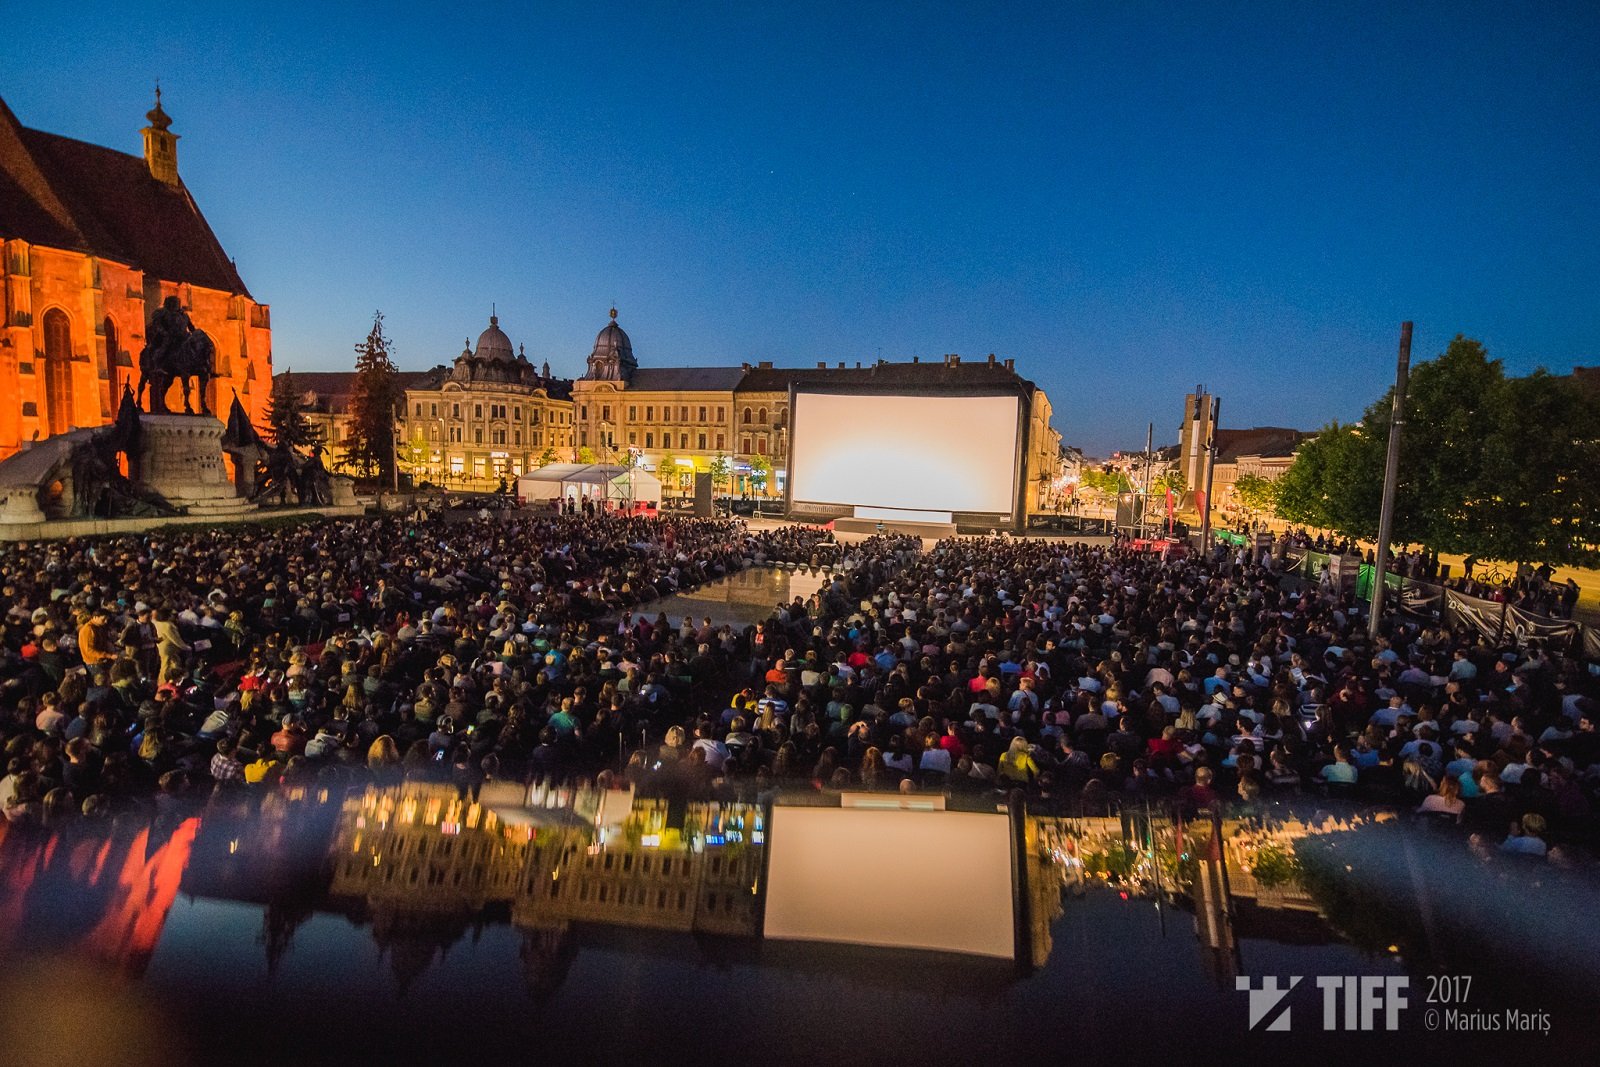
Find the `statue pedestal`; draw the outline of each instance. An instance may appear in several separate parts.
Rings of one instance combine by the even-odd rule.
[[[214,417],[198,415],[145,414],[141,416],[140,481],[142,485],[161,494],[173,505],[192,517],[216,518],[241,517],[255,509],[255,505],[239,497],[224,465],[221,443],[224,432],[223,424]]]

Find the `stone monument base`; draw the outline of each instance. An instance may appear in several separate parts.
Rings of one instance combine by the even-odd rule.
[[[189,517],[226,519],[242,516],[256,509],[254,504],[238,496],[224,466],[222,444],[224,424],[210,415],[143,414],[141,420],[140,466],[137,479],[143,486],[158,493]]]

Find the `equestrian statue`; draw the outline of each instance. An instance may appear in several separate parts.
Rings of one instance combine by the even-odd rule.
[[[207,387],[214,376],[215,346],[208,334],[195,327],[176,296],[168,296],[147,325],[145,343],[139,356],[140,374],[136,400],[142,404],[147,385],[150,390],[149,411],[153,414],[167,414],[166,394],[174,378],[181,383],[185,414],[196,414],[191,398],[190,379],[196,380],[199,414],[211,415],[207,403]]]

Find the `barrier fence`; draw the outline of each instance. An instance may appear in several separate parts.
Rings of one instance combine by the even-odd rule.
[[[1420,618],[1435,619],[1450,627],[1470,627],[1495,644],[1511,642],[1519,646],[1531,639],[1588,659],[1600,659],[1600,629],[1571,619],[1545,616],[1505,602],[1473,596],[1436,582],[1390,573],[1385,575],[1386,599],[1407,614]],[[1307,581],[1319,581],[1323,563],[1327,563],[1333,580],[1353,590],[1359,599],[1371,601],[1376,569],[1355,556],[1340,556],[1311,550],[1290,548],[1285,555],[1286,568]]]

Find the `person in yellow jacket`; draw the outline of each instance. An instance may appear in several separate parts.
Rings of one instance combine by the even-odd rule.
[[[1019,736],[1013,738],[1007,751],[999,758],[998,776],[1001,781],[1013,785],[1028,786],[1038,777],[1039,769],[1031,754],[1029,743],[1025,737]]]

